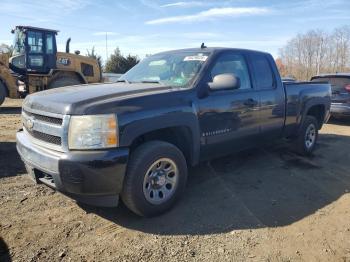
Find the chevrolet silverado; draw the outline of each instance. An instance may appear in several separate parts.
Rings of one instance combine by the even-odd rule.
[[[283,83],[272,56],[267,53],[243,49],[202,47],[164,52],[148,57],[126,73],[115,83],[79,85],[44,91],[27,96],[23,103],[22,115],[23,127],[17,134],[17,149],[30,175],[36,182],[45,184],[71,197],[77,201],[99,206],[117,206],[120,197],[127,207],[137,214],[143,216],[157,215],[171,208],[184,193],[188,167],[210,159],[286,138],[292,142],[294,148],[301,154],[311,154],[317,142],[318,132],[329,117],[331,98],[330,84],[315,82],[295,82]]]

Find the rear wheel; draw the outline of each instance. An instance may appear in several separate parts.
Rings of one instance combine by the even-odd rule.
[[[77,77],[70,74],[59,74],[52,79],[48,87],[49,89],[61,87],[81,84],[80,80]]]
[[[7,95],[7,91],[5,86],[0,80],[0,105],[2,105]]]
[[[318,128],[319,124],[316,118],[312,116],[306,116],[301,126],[298,136],[295,141],[296,152],[302,155],[310,155],[313,151],[315,147],[318,137]]]
[[[135,213],[141,216],[152,216],[160,214],[171,208],[179,198],[183,195],[187,179],[187,167],[185,159],[181,151],[175,146],[169,143],[158,141],[151,141],[140,146],[133,152],[129,161],[127,173],[124,183],[122,195],[122,199],[126,206]]]

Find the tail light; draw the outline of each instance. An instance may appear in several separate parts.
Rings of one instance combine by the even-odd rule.
[[[345,86],[345,91],[346,89],[349,93],[350,92],[350,84]]]

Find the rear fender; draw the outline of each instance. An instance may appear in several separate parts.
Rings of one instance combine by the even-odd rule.
[[[300,127],[310,109],[315,106],[323,106],[325,111],[325,112],[322,123],[320,123],[320,127],[327,119],[328,113],[330,108],[325,105],[330,104],[330,100],[329,98],[321,97],[314,97],[302,103],[301,104],[301,111],[297,118],[297,123],[299,127]]]

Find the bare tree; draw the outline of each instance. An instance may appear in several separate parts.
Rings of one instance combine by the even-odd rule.
[[[86,56],[97,60],[98,64],[102,73],[103,70],[102,61],[102,57],[98,54],[96,53],[94,45],[91,50],[87,49],[87,51]]]
[[[13,46],[8,45],[3,43],[1,43],[0,46],[0,53],[8,53],[11,57],[13,50]]]
[[[333,34],[333,38],[335,42],[336,60],[336,66],[337,70],[344,71],[349,64],[348,65],[349,58],[349,54],[350,34],[350,27],[348,26],[344,26],[336,29],[335,30]]]
[[[336,28],[333,32],[329,33],[322,30],[311,30],[303,34],[299,34],[288,42],[279,52],[281,61],[280,62],[284,67],[282,74],[283,76],[292,75],[301,80],[308,80],[311,76],[322,73],[343,72],[350,70],[350,26],[342,26],[344,27]]]

